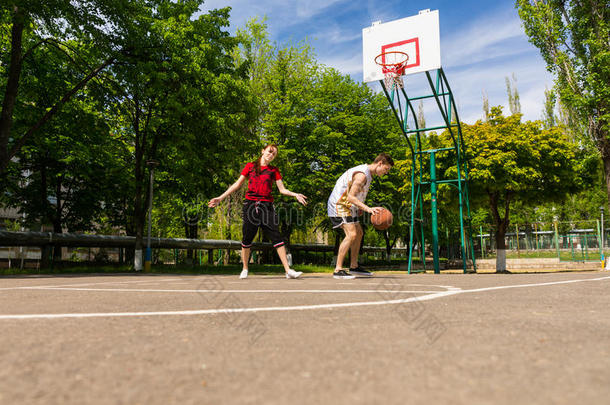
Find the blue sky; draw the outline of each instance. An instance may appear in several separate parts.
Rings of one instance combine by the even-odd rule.
[[[545,88],[553,88],[553,77],[545,70],[545,65],[537,49],[528,42],[516,10],[513,1],[453,0],[424,1],[420,0],[355,0],[207,0],[203,10],[232,6],[230,32],[244,25],[247,20],[255,16],[266,17],[271,39],[279,44],[296,43],[306,39],[313,47],[319,62],[349,75],[358,82],[362,82],[362,28],[369,26],[374,21],[386,22],[416,14],[423,9],[439,10],[440,18],[441,52],[442,64],[456,98],[460,117],[463,122],[471,124],[482,117],[482,91],[486,92],[491,105],[505,105],[504,111],[508,113],[505,77],[515,75],[520,96],[524,118],[529,120],[540,119],[542,114]],[[415,84],[407,79],[407,88],[417,88],[419,83],[414,75]]]

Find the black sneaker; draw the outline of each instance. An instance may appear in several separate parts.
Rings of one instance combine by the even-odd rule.
[[[333,274],[333,278],[338,279],[354,279],[355,277],[355,276],[344,270],[338,270],[340,271],[335,271]]]
[[[350,273],[356,276],[367,277],[372,277],[373,275],[373,273],[362,268],[362,267],[359,266],[355,268],[350,268],[349,273]]]

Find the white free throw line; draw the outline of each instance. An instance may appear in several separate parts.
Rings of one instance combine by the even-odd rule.
[[[0,320],[46,319],[83,318],[106,317],[162,316],[224,314],[237,313],[308,310],[315,309],[328,309],[365,306],[386,305],[407,303],[417,301],[426,301],[453,295],[486,291],[515,288],[539,287],[572,283],[587,282],[609,280],[610,276],[597,278],[569,280],[543,283],[513,285],[493,287],[481,288],[469,290],[457,290],[447,291],[421,296],[402,299],[377,301],[312,305],[278,307],[234,308],[197,310],[177,311],[135,312],[109,313],[81,313],[47,314],[0,315]],[[391,294],[393,291],[385,291],[386,294]]]
[[[338,290],[340,289],[330,290],[321,289],[315,290],[293,289],[276,290],[272,289],[248,290],[208,289],[155,289],[103,288],[83,288],[61,287],[56,288],[52,287],[31,287],[30,290],[38,290],[51,291],[55,290],[62,291],[82,291],[105,292],[140,292],[185,293],[386,293],[390,290],[378,289],[360,290]],[[438,290],[429,291],[419,290],[391,290],[394,293],[430,293],[443,292]],[[21,289],[29,289],[25,287]]]

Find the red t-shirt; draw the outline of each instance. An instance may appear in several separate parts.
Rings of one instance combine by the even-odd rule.
[[[254,166],[254,162],[249,162],[244,168],[240,174],[243,175],[249,180],[248,187],[245,197],[246,199],[256,201],[264,201],[273,202],[272,187],[274,182],[283,179],[277,167],[271,166],[261,166],[261,172],[258,176]]]

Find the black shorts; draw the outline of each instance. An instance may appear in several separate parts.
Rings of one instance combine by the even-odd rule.
[[[272,242],[273,246],[277,248],[285,244],[284,240],[279,231],[279,218],[275,210],[272,202],[245,200],[243,207],[242,248],[250,248],[259,228],[262,228],[266,235]]]
[[[350,216],[346,217],[329,217],[330,220],[332,225],[332,228],[338,228],[344,224],[347,223],[358,223],[359,221],[359,217],[353,216]]]

